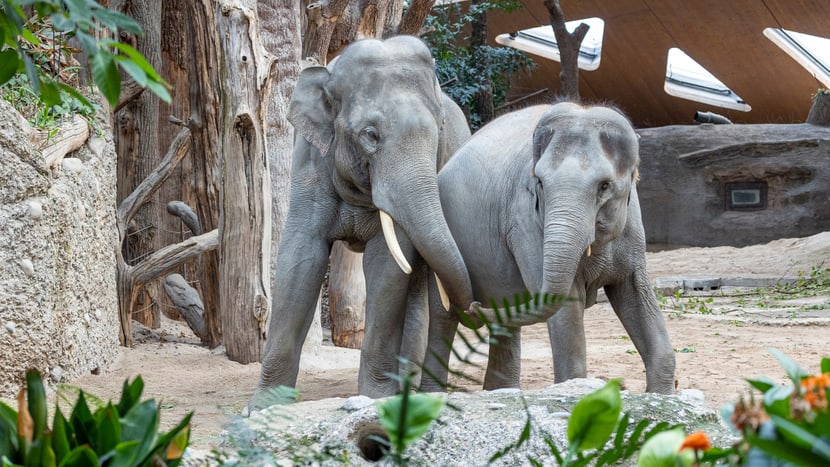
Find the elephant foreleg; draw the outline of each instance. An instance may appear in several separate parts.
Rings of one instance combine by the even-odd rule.
[[[376,236],[367,242],[364,254],[364,267],[367,293],[366,304],[364,338],[361,349],[358,388],[360,394],[375,398],[393,395],[400,389],[399,381],[395,378],[399,373],[398,357],[401,351],[410,276],[403,273],[391,254],[382,236]],[[410,264],[415,260],[415,250],[407,236],[398,230],[397,235],[401,250]]]
[[[278,257],[274,283],[272,312],[262,362],[261,376],[257,390],[249,405],[251,409],[269,406],[269,389],[279,386],[295,386],[299,370],[300,355],[304,341],[313,320],[320,289],[326,272],[330,246],[323,238],[311,236],[306,232],[291,231],[287,228]]]
[[[499,335],[490,335],[495,341],[489,345],[488,361],[483,388],[489,390],[504,388],[520,388],[521,334],[521,328],[516,328],[502,328],[507,333]]]
[[[423,373],[419,390],[425,392],[438,392],[445,391],[447,387],[449,370],[448,370],[452,346],[459,320],[454,312],[445,310],[442,304],[434,275],[428,273],[429,290],[428,288],[429,314],[427,348],[423,363]]]
[[[419,258],[413,263],[413,270],[410,276],[406,305],[406,314],[400,352],[401,357],[409,364],[400,368],[399,372],[402,377],[408,374],[411,378],[412,387],[418,387],[421,379],[420,369],[426,352],[429,316],[428,315],[427,278],[428,268],[423,259]]]
[[[578,297],[564,303],[559,311],[546,321],[553,355],[554,382],[559,383],[575,378],[584,378],[587,373],[587,360],[586,343],[584,329],[584,294],[572,289],[571,296]]]
[[[647,277],[644,272],[634,272],[619,283],[605,287],[606,295],[641,357],[645,366],[647,379],[646,391],[667,394],[674,393],[675,357],[666,328],[665,321],[656,298]]]

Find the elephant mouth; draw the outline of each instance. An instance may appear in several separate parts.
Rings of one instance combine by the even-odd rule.
[[[379,210],[380,221],[383,235],[387,246],[391,254],[398,265],[403,272],[408,275],[412,272],[411,266],[402,251],[394,229],[394,221],[388,213],[382,210]],[[437,274],[435,274],[437,286],[442,304],[445,310],[449,310],[450,306],[450,301],[441,281]]]

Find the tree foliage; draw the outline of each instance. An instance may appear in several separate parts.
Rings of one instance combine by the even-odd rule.
[[[127,16],[104,7],[93,0],[0,0],[0,85],[7,83],[19,73],[25,73],[34,92],[48,108],[62,103],[63,99],[62,93],[66,93],[90,107],[89,101],[73,87],[60,80],[60,64],[50,67],[49,62],[67,50],[66,41],[70,38],[76,39],[81,49],[87,56],[92,77],[96,86],[111,105],[115,106],[118,101],[121,89],[120,67],[139,85],[148,88],[166,102],[170,102],[169,86],[138,51],[129,45],[112,39],[98,39],[100,35],[110,34],[114,37],[120,30],[139,36],[142,32],[138,24]]]
[[[488,0],[468,7],[463,7],[458,3],[434,8],[426,21],[425,28],[429,32],[423,36],[432,52],[439,81],[445,83],[455,79],[455,83],[443,89],[469,114],[471,127],[475,130],[485,123],[475,111],[473,105],[474,96],[489,82],[492,86],[494,106],[502,105],[510,85],[510,79],[515,74],[533,69],[536,65],[524,52],[508,47],[495,47],[487,45],[471,47],[468,26],[478,14],[495,9],[511,12],[521,7],[516,0]]]

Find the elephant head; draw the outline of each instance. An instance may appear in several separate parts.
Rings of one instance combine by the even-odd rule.
[[[339,197],[348,204],[378,210],[383,233],[390,251],[404,272],[409,273],[411,269],[398,244],[393,223],[402,228],[418,251],[439,277],[454,278],[443,282],[450,285],[446,292],[458,307],[468,307],[472,295],[465,265],[442,214],[436,179],[439,152],[458,129],[448,129],[444,97],[434,73],[431,55],[423,42],[412,36],[396,36],[384,41],[368,39],[354,43],[328,67],[317,66],[304,69],[299,78],[289,109],[289,119],[300,135],[313,145],[323,158],[333,158],[332,183]]]
[[[535,194],[535,214],[542,229],[542,254],[541,295],[549,297],[569,297],[580,267],[590,267],[585,260],[623,233],[628,220],[629,202],[638,178],[638,138],[629,121],[620,112],[608,107],[585,107],[571,102],[561,102],[551,107],[542,114],[522,155],[529,158],[530,176],[524,179],[530,185],[526,188]],[[509,324],[517,326],[545,321],[559,309],[555,301],[509,311]],[[493,310],[480,308],[475,304],[467,313],[473,320],[472,325],[481,325],[483,321],[503,319]]]

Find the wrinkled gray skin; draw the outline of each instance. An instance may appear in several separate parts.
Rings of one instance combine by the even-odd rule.
[[[363,251],[367,294],[365,328],[359,374],[359,393],[373,397],[392,395],[398,390],[398,382],[386,375],[399,373],[397,355],[422,356],[426,343],[426,264],[420,258],[429,258],[428,265],[441,278],[454,278],[446,290],[453,303],[465,310],[473,299],[465,265],[441,212],[436,176],[440,161],[446,160],[470,134],[462,112],[439,88],[429,51],[423,42],[411,36],[396,36],[385,41],[363,40],[350,45],[330,67],[313,67],[302,70],[290,104],[289,118],[297,133],[292,163],[289,210],[277,260],[273,292],[273,305],[258,389],[248,406],[251,410],[267,405],[268,389],[279,385],[294,386],[297,380],[301,348],[312,321],[333,241],[344,240],[354,251]],[[407,277],[391,255],[380,226],[379,209],[392,217],[399,245],[414,271]],[[406,296],[411,281],[420,292]],[[407,307],[421,312],[406,315]],[[404,338],[404,325],[413,330]]]
[[[560,103],[553,106],[535,106],[503,116],[481,129],[457,152],[439,174],[439,186],[445,217],[468,266],[475,299],[483,304],[523,295],[527,292],[572,297],[573,301],[550,305],[532,305],[518,314],[514,306],[508,322],[512,337],[500,338],[500,345],[491,345],[484,389],[519,387],[520,326],[547,320],[553,350],[555,382],[586,376],[586,349],[583,324],[584,308],[595,304],[598,287],[604,287],[609,300],[646,365],[648,392],[673,393],[675,359],[663,318],[645,270],[645,239],[635,186],[639,159],[637,137],[628,120],[615,110],[604,107],[584,107],[571,103]],[[429,349],[447,362],[450,354],[444,340],[452,341],[458,322],[457,316],[446,312],[430,297]],[[447,378],[446,371],[429,352],[424,366],[439,378],[437,382],[424,375],[421,390],[438,391]],[[492,323],[496,321],[492,309],[482,309]]]

